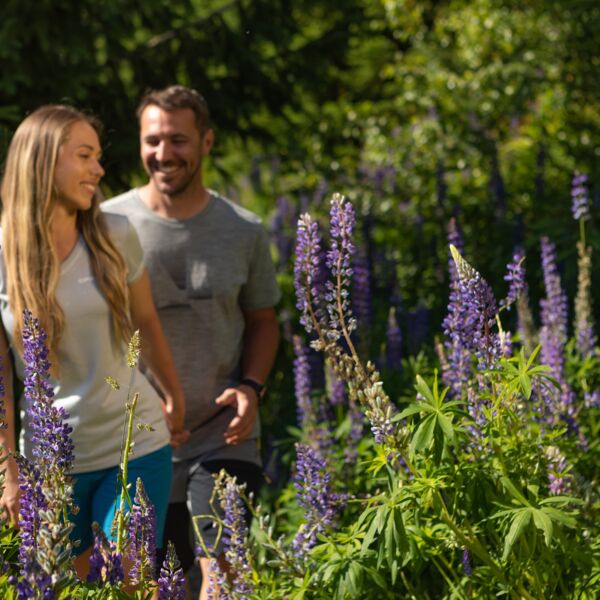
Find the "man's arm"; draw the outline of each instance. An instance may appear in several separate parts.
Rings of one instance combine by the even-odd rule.
[[[260,384],[264,384],[273,365],[279,343],[279,326],[274,308],[267,308],[244,312],[245,324],[244,345],[242,357],[242,379],[250,379]],[[228,388],[217,398],[216,403],[220,405],[232,405],[236,410],[236,414],[225,433],[225,441],[229,444],[237,444],[248,438],[252,431],[257,417],[259,400],[255,391],[252,387],[242,384],[234,388]]]

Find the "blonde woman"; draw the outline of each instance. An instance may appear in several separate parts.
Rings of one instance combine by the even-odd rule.
[[[110,375],[126,386],[130,376],[125,360],[126,345],[133,330],[139,329],[142,340],[142,357],[163,395],[163,407],[156,391],[139,371],[135,376],[135,388],[141,393],[137,413],[139,420],[152,425],[155,431],[136,431],[135,452],[129,468],[131,481],[140,475],[157,512],[157,540],[161,541],[171,479],[170,434],[174,444],[183,438],[184,401],[171,356],[156,313],[138,239],[127,218],[99,212],[98,185],[104,173],[100,160],[99,126],[95,120],[69,106],[55,105],[41,107],[23,121],[13,137],[8,153],[1,190],[0,307],[0,357],[5,372],[7,429],[0,431],[0,440],[7,451],[15,449],[14,411],[10,373],[13,366],[17,377],[23,378],[22,310],[28,308],[48,333],[55,403],[68,411],[74,446],[74,499],[80,510],[71,520],[75,523],[73,538],[81,540],[76,565],[80,576],[85,576],[92,543],[91,522],[98,521],[108,535],[113,514],[126,391],[114,391],[104,380]],[[17,522],[19,494],[16,465],[9,459],[6,475],[6,488],[0,503],[13,522]],[[30,431],[21,398],[22,430],[19,444],[24,455],[31,455]]]

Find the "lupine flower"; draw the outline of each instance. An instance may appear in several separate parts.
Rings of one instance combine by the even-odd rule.
[[[25,588],[36,589],[42,597],[49,598],[72,577],[70,532],[73,526],[64,518],[72,504],[69,472],[73,459],[73,445],[70,437],[71,429],[64,421],[69,417],[64,410],[52,404],[53,390],[50,383],[48,353],[45,343],[47,336],[31,313],[27,310],[23,312],[24,325],[23,329],[24,389],[28,424],[31,432],[32,461],[22,457],[18,458],[21,495],[25,500],[21,502],[19,520],[21,540],[20,558],[23,577],[20,586],[24,598],[28,592]]]
[[[443,322],[443,330],[445,337],[445,359],[442,365],[442,379],[445,385],[449,387],[451,395],[457,397],[461,396],[470,377],[471,369],[471,354],[465,344],[465,336],[463,331],[467,316],[466,306],[461,302],[460,285],[460,280],[455,262],[449,252],[449,273],[450,283],[448,313]],[[454,217],[450,222],[448,228],[448,239],[450,246],[456,247],[460,253],[464,245]]]
[[[492,290],[484,278],[465,261],[455,247],[450,247],[456,265],[459,279],[458,288],[458,299],[464,310],[461,327],[452,334],[456,338],[461,338],[457,345],[463,346],[479,358],[479,367],[483,369],[493,367],[501,353],[501,347],[498,335],[492,330],[498,309]]]
[[[469,551],[467,547],[464,547],[462,554],[462,563],[464,572],[467,577],[470,577],[472,574],[472,568]]]
[[[364,254],[360,253],[355,256],[353,267],[352,290],[352,305],[357,318],[360,325],[368,330],[371,326],[372,316],[370,281],[370,275],[368,263]]]
[[[276,199],[276,210],[270,224],[278,256],[278,262],[280,266],[286,265],[292,254],[293,246],[293,239],[288,232],[293,225],[296,215],[296,209],[290,201],[288,197],[283,196]]]
[[[572,187],[571,191],[572,201],[572,209],[573,217],[577,220],[581,220],[586,221],[590,219],[589,204],[589,199],[587,185],[587,176],[576,172],[572,180]]]
[[[303,345],[300,336],[293,336],[293,345],[295,357],[293,364],[294,382],[297,410],[297,422],[299,427],[303,429],[307,423],[314,419],[313,409],[311,395],[311,371],[308,359],[308,349]]]
[[[300,322],[309,333],[316,327],[315,315],[310,313],[313,309],[313,300],[317,297],[318,291],[314,289],[314,285],[320,262],[320,243],[318,233],[318,226],[307,213],[300,217],[298,222],[296,246],[296,258],[294,270],[294,280],[297,302],[296,306],[300,311]]]
[[[567,464],[566,459],[558,447],[554,446],[550,446],[545,449],[545,453],[548,460],[547,470],[548,472],[549,490],[552,495],[567,495],[571,490],[573,476],[569,473],[570,469]]]
[[[142,480],[138,478],[136,482],[136,492],[130,516],[129,544],[129,557],[132,562],[130,577],[132,584],[136,585],[142,583],[153,576],[155,569],[156,545],[156,520],[155,509],[143,486]]]
[[[584,405],[588,408],[594,408],[600,406],[600,389],[597,389],[590,392],[586,392],[584,396]]]
[[[340,379],[332,372],[330,372],[330,384],[331,388],[330,395],[330,404],[333,406],[341,406],[345,403],[346,391],[344,381]]]
[[[124,581],[124,575],[122,563],[122,556],[116,552],[116,544],[108,539],[98,524],[94,522],[92,525],[94,536],[94,543],[90,560],[90,570],[87,579],[90,582],[95,582],[101,585],[118,585]]]
[[[541,327],[540,331],[541,353],[541,361],[552,369],[552,376],[560,383],[563,390],[559,407],[551,393],[544,394],[547,402],[547,418],[553,418],[563,416],[568,412],[572,397],[568,389],[564,374],[564,367],[565,363],[564,348],[567,337],[567,300],[561,286],[561,282],[556,263],[555,246],[544,236],[541,241],[542,264],[546,295],[540,302],[541,310]]]
[[[387,324],[386,365],[388,369],[395,370],[402,370],[402,338],[400,328],[396,316],[396,311],[394,307],[391,307],[389,313]]]
[[[226,590],[227,580],[225,575],[221,570],[216,559],[212,557],[209,562],[208,572],[209,571],[207,590],[207,600],[228,600],[229,596]]]
[[[348,408],[348,417],[350,420],[350,428],[346,440],[346,445],[344,449],[344,459],[348,465],[355,465],[358,457],[358,444],[362,438],[364,430],[364,415],[360,408],[354,401],[350,401]]]
[[[185,577],[176,553],[174,544],[169,540],[167,548],[166,556],[160,570],[160,575],[158,579],[158,600],[185,600],[186,594]]]
[[[247,543],[248,532],[245,517],[245,507],[238,488],[235,478],[228,476],[223,470],[217,480],[216,487],[221,507],[223,511],[223,536],[226,560],[230,566],[230,579],[227,585],[234,597],[243,597],[254,592],[254,585],[252,577],[252,568],[250,562],[250,554]]]
[[[330,221],[331,247],[327,254],[327,266],[330,270],[332,280],[327,282],[325,299],[327,303],[327,311],[329,319],[327,334],[331,341],[335,341],[340,337],[342,329],[345,325],[349,333],[356,328],[356,322],[352,317],[350,306],[348,289],[353,271],[351,267],[351,260],[355,250],[352,235],[355,222],[354,210],[351,203],[343,196],[336,193],[331,200]]]
[[[299,505],[305,509],[305,521],[294,538],[293,547],[301,558],[315,545],[318,533],[326,531],[333,523],[341,507],[343,499],[339,494],[333,493],[327,463],[323,457],[315,450],[304,444],[296,444],[297,460],[294,481]]]
[[[582,356],[586,357],[592,355],[596,342],[592,312],[591,285],[591,247],[586,247],[580,240],[577,244],[578,254],[578,284],[577,293],[575,301],[575,334],[577,341],[577,347]]]
[[[513,260],[507,266],[507,273],[504,278],[505,281],[509,282],[509,290],[506,298],[500,302],[500,306],[509,309],[514,302],[516,302],[525,288],[526,284],[525,279],[525,269],[523,265],[525,257],[522,249],[517,249],[513,256]]]

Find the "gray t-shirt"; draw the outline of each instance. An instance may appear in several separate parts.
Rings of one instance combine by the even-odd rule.
[[[261,463],[256,442],[259,435],[258,421],[248,441],[239,445],[229,446],[225,444],[223,434],[234,414],[232,407],[222,408],[215,405],[215,399],[225,388],[239,383],[245,323],[243,311],[273,307],[280,298],[266,232],[255,215],[210,190],[209,204],[198,214],[189,219],[179,220],[161,217],[148,208],[135,189],[102,204],[102,210],[127,215],[138,232],[151,278],[153,295],[164,330],[172,350],[177,370],[186,397],[186,426],[191,432],[190,440],[174,452],[177,460],[201,456],[205,460],[231,458]]]
[[[109,307],[99,290],[91,269],[88,247],[81,236],[73,250],[60,266],[60,277],[56,294],[65,316],[65,327],[57,354],[60,367],[59,380],[52,380],[54,391],[54,404],[65,408],[69,414],[68,422],[73,428],[72,438],[75,448],[74,473],[88,472],[116,466],[119,462],[128,384],[131,378],[131,372],[126,363],[126,347],[115,344]],[[140,391],[136,422],[148,423],[154,427],[155,432],[134,431],[134,458],[144,456],[168,444],[169,438],[159,396],[141,372],[135,370],[133,392]],[[127,280],[130,284],[140,277],[144,269],[143,254],[135,231],[126,218],[115,215],[106,215],[111,238],[125,259],[128,270]],[[5,267],[0,248],[0,314],[10,345],[13,349],[14,317],[8,304]],[[21,451],[31,458],[31,445],[23,397],[19,402],[23,424],[20,442]],[[17,376],[22,380],[24,376],[24,365],[18,353],[12,350]],[[108,375],[120,382],[121,390],[115,391],[105,382]]]

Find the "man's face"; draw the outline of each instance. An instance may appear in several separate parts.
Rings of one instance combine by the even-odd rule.
[[[169,196],[176,196],[196,185],[202,186],[201,166],[203,157],[209,152],[212,145],[213,135],[210,129],[202,136],[197,126],[193,111],[187,108],[167,111],[150,104],[142,112],[140,120],[140,135],[141,157],[145,168],[152,182],[160,193]]]

